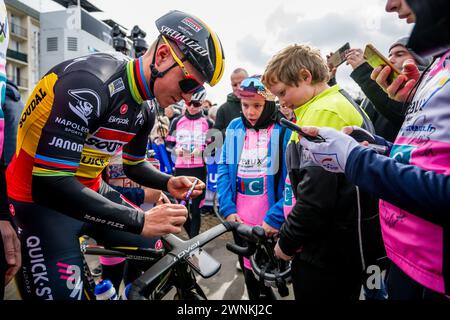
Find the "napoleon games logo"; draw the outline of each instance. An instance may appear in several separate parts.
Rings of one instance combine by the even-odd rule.
[[[196,32],[198,32],[202,30],[203,28],[195,21],[191,18],[189,17],[185,17],[181,22],[186,25],[192,29]]]
[[[81,119],[88,125],[90,120],[93,115],[98,116],[101,102],[100,98],[98,94],[92,90],[88,89],[78,89],[74,90],[69,90],[68,93],[73,99],[69,104],[70,109]]]

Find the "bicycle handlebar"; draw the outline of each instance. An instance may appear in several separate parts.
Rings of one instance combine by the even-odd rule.
[[[149,286],[163,274],[170,269],[176,264],[185,259],[195,250],[202,247],[208,243],[226,232],[235,231],[242,237],[248,241],[249,247],[241,247],[227,243],[227,249],[238,254],[249,255],[253,254],[256,249],[256,244],[265,239],[265,233],[261,226],[257,226],[253,227],[235,222],[224,222],[199,235],[187,241],[183,241],[172,234],[162,237],[162,240],[172,248],[170,252],[156,263],[141,276],[132,283],[128,295],[128,300],[145,300],[144,291]]]

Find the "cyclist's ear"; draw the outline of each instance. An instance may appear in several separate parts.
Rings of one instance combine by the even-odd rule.
[[[164,65],[170,66],[174,61],[170,52],[168,45],[164,43],[160,43],[156,49],[155,61],[155,65],[161,69],[165,69],[166,68]]]

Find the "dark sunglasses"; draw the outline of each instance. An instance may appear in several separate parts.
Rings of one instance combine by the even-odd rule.
[[[171,53],[171,54],[176,62],[176,64],[182,69],[185,78],[179,81],[179,86],[182,92],[186,94],[191,94],[198,90],[200,88],[204,86],[190,74],[189,73],[183,63],[182,60],[186,60],[184,58],[180,59],[176,54],[171,46],[167,40],[163,35],[162,37],[163,41],[167,44]],[[169,68],[170,69],[173,67]]]
[[[197,108],[202,107],[202,103],[195,101],[191,101],[186,104],[189,106],[191,106]]]

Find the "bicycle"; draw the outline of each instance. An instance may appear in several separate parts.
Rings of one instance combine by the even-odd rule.
[[[108,248],[93,246],[85,246],[81,248],[84,254],[100,255],[104,256],[123,257],[129,260],[143,262],[142,266],[149,268],[141,276],[132,283],[128,295],[128,300],[161,300],[173,289],[177,290],[174,299],[187,300],[207,300],[206,295],[198,284],[193,270],[206,280],[219,272],[221,264],[201,248],[208,243],[227,232],[235,231],[242,237],[247,240],[248,247],[241,247],[230,243],[226,244],[227,249],[234,253],[248,257],[254,254],[258,245],[263,245],[267,239],[261,226],[252,227],[234,222],[224,222],[189,240],[184,241],[172,234],[161,237],[163,244],[163,250],[122,247]],[[87,287],[93,290],[92,283],[87,282]],[[84,278],[89,280],[89,274]]]

